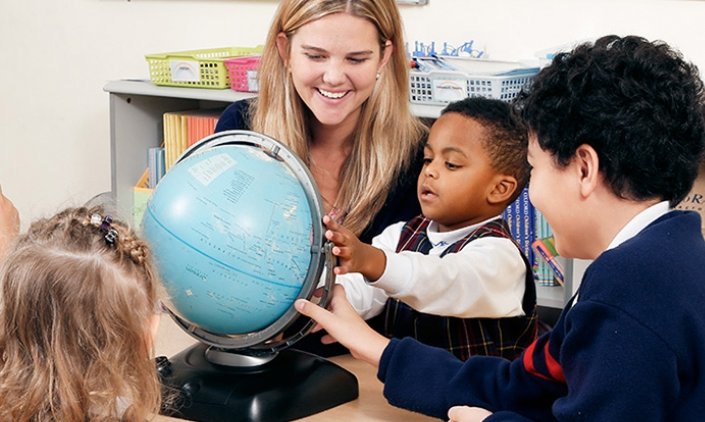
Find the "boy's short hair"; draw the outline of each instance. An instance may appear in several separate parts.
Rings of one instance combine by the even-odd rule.
[[[476,121],[484,127],[486,135],[482,140],[484,149],[487,153],[491,161],[491,166],[497,173],[513,176],[517,182],[517,187],[508,204],[514,201],[521,193],[529,179],[530,169],[527,159],[527,152],[528,138],[526,129],[512,113],[512,107],[507,103],[500,100],[481,97],[471,97],[451,103],[442,110],[441,115],[452,112],[460,114]]]
[[[579,145],[588,144],[598,153],[601,172],[615,194],[622,198],[637,201],[652,199],[668,200],[671,206],[678,204],[689,192],[695,179],[705,143],[705,128],[703,98],[703,83],[695,66],[685,61],[681,54],[662,42],[651,42],[636,36],[619,37],[612,35],[578,46],[570,52],[557,54],[549,66],[541,70],[531,85],[519,94],[514,104],[529,131],[537,136],[540,147],[554,156],[557,165],[567,166]]]

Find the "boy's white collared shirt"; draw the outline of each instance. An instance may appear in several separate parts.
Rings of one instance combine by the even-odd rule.
[[[616,235],[605,250],[606,251],[615,248],[635,236],[654,221],[672,210],[670,209],[668,201],[662,201],[645,209],[632,218]],[[578,302],[579,290],[574,296],[571,306]]]

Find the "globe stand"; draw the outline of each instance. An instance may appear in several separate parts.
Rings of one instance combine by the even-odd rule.
[[[309,416],[353,400],[358,397],[358,381],[353,374],[326,359],[294,349],[283,349],[272,359],[260,365],[240,367],[217,365],[205,358],[209,346],[199,343],[179,353],[168,360],[164,357],[158,358],[158,367],[168,396],[172,390],[176,396],[166,400],[167,407],[161,413],[165,415],[201,422],[284,422]]]

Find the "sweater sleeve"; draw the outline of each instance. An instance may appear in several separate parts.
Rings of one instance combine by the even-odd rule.
[[[561,351],[561,364],[569,390],[566,396],[558,399],[554,405],[554,414],[559,421],[596,420],[637,420],[646,422],[667,420],[679,393],[680,385],[677,356],[666,341],[658,336],[647,326],[619,308],[593,300],[580,300],[566,316],[566,335]]]
[[[679,393],[678,359],[667,343],[646,326],[617,308],[594,301],[581,300],[566,313],[553,331],[541,337],[528,348],[519,359],[510,362],[496,357],[474,356],[463,363],[445,351],[428,347],[408,338],[402,340],[392,339],[382,356],[377,377],[385,383],[384,394],[392,405],[440,418],[454,405],[478,406],[497,413],[486,422],[536,420],[555,420],[563,422],[620,420],[635,420],[651,422],[667,420]]]
[[[526,267],[518,249],[508,238],[484,237],[469,243],[457,253],[450,253],[443,256],[404,251],[399,253],[394,253],[386,249],[387,265],[383,274],[373,285],[386,291],[389,296],[402,300],[417,311],[430,314],[463,318],[501,318],[525,315],[522,306],[525,291]]]
[[[523,419],[495,419],[520,421],[537,420],[553,420],[550,410],[551,404],[549,399],[564,389],[563,385],[534,376],[525,371],[520,359],[512,361],[497,357],[485,356],[474,356],[463,362],[446,350],[425,345],[411,338],[393,339],[383,353],[377,376],[384,384],[384,395],[392,405],[412,411],[447,420],[447,412],[451,407],[459,405],[482,407],[492,412],[505,412],[503,417],[513,417],[512,413],[518,413]]]

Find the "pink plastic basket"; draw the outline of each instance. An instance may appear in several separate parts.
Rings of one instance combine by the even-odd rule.
[[[257,68],[259,67],[261,56],[255,56],[237,57],[226,59],[224,63],[229,73],[230,85],[233,90],[245,92],[258,92],[257,75]]]

